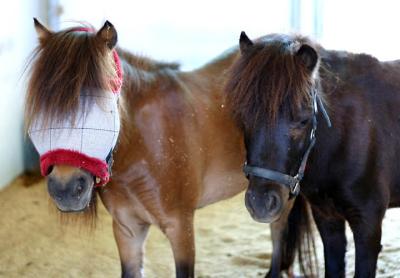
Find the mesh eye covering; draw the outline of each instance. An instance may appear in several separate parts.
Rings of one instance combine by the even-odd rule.
[[[41,172],[45,177],[49,172],[50,167],[54,165],[68,165],[84,169],[101,179],[98,185],[102,185],[108,182],[109,178],[108,166],[106,162],[107,156],[114,147],[117,141],[120,125],[117,103],[118,96],[108,91],[106,95],[96,96],[82,93],[80,100],[80,107],[74,124],[71,120],[66,120],[59,123],[55,122],[44,128],[42,126],[40,117],[32,125],[29,131],[29,135],[40,156]]]

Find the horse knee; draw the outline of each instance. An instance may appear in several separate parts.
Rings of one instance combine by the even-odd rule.
[[[113,226],[114,235],[117,243],[121,263],[122,277],[136,277],[143,277],[143,246],[148,232],[149,224],[132,224],[128,227],[114,221]]]

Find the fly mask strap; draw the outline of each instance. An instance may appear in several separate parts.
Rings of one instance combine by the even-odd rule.
[[[310,141],[308,146],[302,158],[297,174],[294,176],[289,175],[276,171],[265,168],[257,167],[248,165],[246,161],[243,168],[243,170],[246,176],[250,176],[250,175],[262,178],[279,183],[288,187],[290,191],[291,197],[297,196],[300,191],[300,182],[304,176],[304,174],[309,155],[311,151],[315,144],[316,138],[315,136],[317,127],[317,122],[318,106],[319,106],[323,115],[327,122],[328,127],[331,127],[331,122],[322,101],[315,90],[312,91],[313,109],[312,128],[310,134]]]

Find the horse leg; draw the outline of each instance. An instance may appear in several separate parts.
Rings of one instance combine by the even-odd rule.
[[[375,215],[371,214],[367,216],[363,217],[356,217],[353,219],[348,219],[351,228],[353,232],[355,247],[355,273],[354,277],[375,277],[377,261],[377,259],[382,247],[381,244],[381,230],[382,220],[385,213],[379,213]]]
[[[312,210],[315,222],[319,231],[323,244],[324,249],[325,269],[325,277],[345,277],[345,255],[347,242],[345,234],[345,220],[340,218],[327,218],[322,215],[317,211],[313,209]]]
[[[279,220],[274,222],[270,224],[271,235],[273,248],[272,258],[269,272],[267,273],[266,277],[280,277],[281,270],[287,270],[289,274],[289,272],[294,260],[294,251],[292,257],[287,262],[285,259],[283,250],[284,246],[283,240],[285,240],[288,235],[288,218],[294,202],[291,202],[282,214]]]
[[[286,236],[283,234],[287,232],[286,228],[287,220],[287,218],[282,220],[282,218],[278,221],[270,224],[271,236],[272,240],[273,250],[270,268],[269,272],[267,273],[266,278],[275,277],[280,277],[281,265],[283,252],[282,251],[283,246],[282,245],[282,239]]]
[[[173,251],[175,263],[176,271],[176,278],[194,278],[195,248],[194,237],[193,216],[193,212],[185,215],[181,217],[178,217],[170,222],[163,230],[170,242]]]
[[[117,244],[121,262],[122,274],[121,276],[124,278],[143,277],[143,244],[146,238],[149,228],[149,224],[145,223],[130,223],[128,227],[118,223],[114,219],[113,224],[113,228],[114,234]]]

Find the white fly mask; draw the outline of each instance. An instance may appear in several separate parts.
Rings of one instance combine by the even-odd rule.
[[[112,153],[117,141],[120,128],[120,122],[117,104],[118,98],[122,83],[122,70],[119,58],[114,49],[114,59],[116,66],[117,76],[117,80],[111,80],[112,90],[107,92],[85,91],[81,92],[79,110],[74,120],[71,118],[61,122],[53,121],[44,127],[42,117],[39,116],[31,125],[28,133],[35,147],[40,155],[41,174],[44,176],[48,175],[52,166],[57,165],[67,165],[83,169],[89,172],[96,177],[96,186],[101,186],[106,184],[109,180],[112,161]]]

